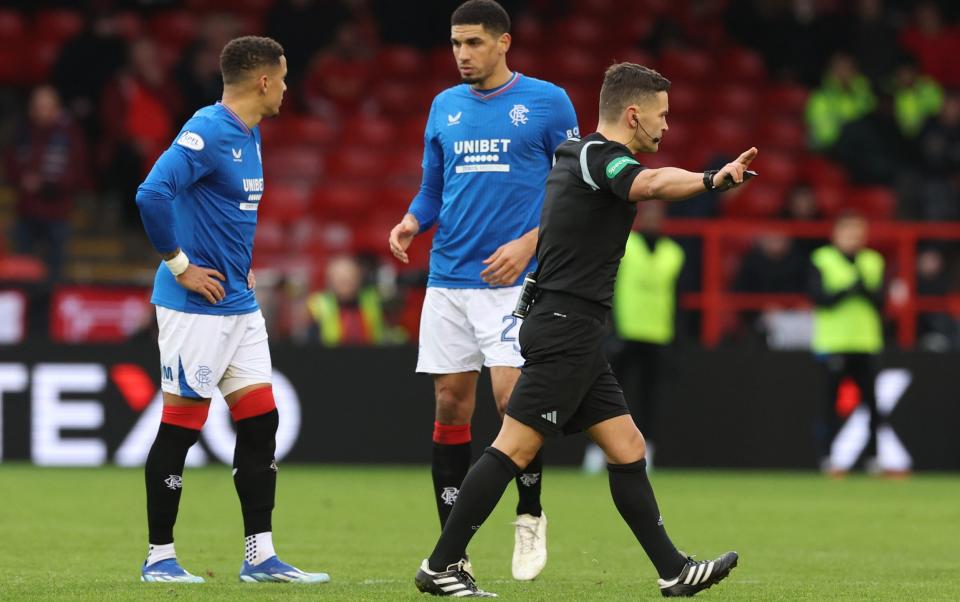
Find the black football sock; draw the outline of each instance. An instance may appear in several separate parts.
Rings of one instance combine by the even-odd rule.
[[[646,475],[646,459],[629,464],[608,464],[610,490],[616,507],[639,541],[662,579],[669,579],[676,577],[685,565],[686,560],[672,543],[665,530],[652,487]]]
[[[198,441],[201,431],[164,423],[161,423],[155,440],[148,454],[145,465],[145,477],[147,500],[147,513],[150,544],[157,545],[169,544],[173,542],[173,529],[176,521],[182,489],[182,477],[186,456],[190,447]]]
[[[277,467],[275,462],[276,434],[278,426],[278,411],[274,409],[267,413],[235,421],[237,436],[233,466],[234,470],[234,483],[240,500],[243,518],[245,536],[272,531],[271,519],[274,506],[277,476]]]
[[[516,479],[519,497],[516,511],[517,515],[528,514],[538,517],[542,515],[541,498],[541,490],[543,462],[541,449],[527,467],[520,472]]]
[[[432,476],[436,502],[441,528],[445,525],[456,500],[465,477],[470,468],[472,454],[470,442],[459,444],[446,444],[434,442],[432,458]]]
[[[502,452],[489,446],[470,470],[463,482],[459,496],[434,550],[429,559],[430,570],[440,571],[463,558],[469,541],[496,506],[510,481],[516,476],[518,469],[512,460]]]

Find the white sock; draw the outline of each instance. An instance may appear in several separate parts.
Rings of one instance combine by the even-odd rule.
[[[148,547],[148,554],[146,564],[148,566],[152,565],[157,562],[168,559],[175,559],[176,555],[173,542],[169,544],[159,545],[150,544]]]
[[[245,537],[245,560],[252,565],[258,565],[271,557],[276,555],[272,540],[272,532],[264,532]]]

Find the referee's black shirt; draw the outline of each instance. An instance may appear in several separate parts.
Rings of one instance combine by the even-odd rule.
[[[635,176],[645,168],[638,163],[629,149],[622,144],[608,140],[599,133],[593,133],[580,140],[568,140],[559,146],[555,154],[556,162],[547,180],[537,251],[539,267],[537,282],[542,290],[568,293],[610,308],[619,265],[636,212],[636,204],[629,200],[629,192]]]

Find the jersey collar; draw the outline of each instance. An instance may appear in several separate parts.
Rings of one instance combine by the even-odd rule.
[[[220,107],[242,128],[245,133],[249,135],[251,132],[250,128],[248,128],[244,121],[237,115],[226,105],[219,101],[215,104]]]
[[[499,87],[492,90],[484,91],[478,91],[468,85],[468,88],[472,94],[481,99],[486,100],[492,98],[505,92],[514,86],[519,80],[522,75],[518,72],[514,72],[510,80]]]

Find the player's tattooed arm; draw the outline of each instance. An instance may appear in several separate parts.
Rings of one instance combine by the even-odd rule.
[[[539,228],[533,228],[521,237],[502,245],[491,255],[482,262],[487,266],[480,274],[482,279],[489,284],[495,286],[506,286],[514,284],[522,274],[524,269],[528,266],[536,250]]]

